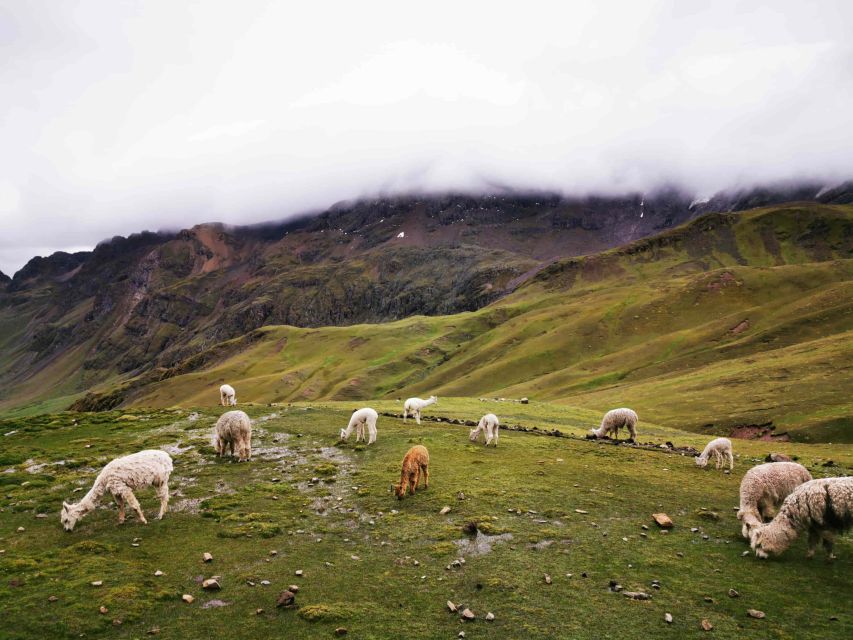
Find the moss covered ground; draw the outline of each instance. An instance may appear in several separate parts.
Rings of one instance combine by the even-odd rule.
[[[255,420],[253,461],[244,465],[214,458],[210,430],[221,408],[124,409],[97,414],[63,413],[0,420],[0,608],[5,613],[0,633],[3,638],[141,638],[154,631],[162,638],[324,638],[343,626],[353,638],[454,638],[463,630],[468,638],[836,638],[851,637],[853,539],[841,538],[837,561],[805,560],[802,540],[781,558],[762,562],[746,552],[734,511],[741,474],[773,449],[796,456],[818,477],[851,473],[853,448],[843,445],[735,441],[735,473],[697,469],[690,456],[585,441],[581,436],[601,418],[598,411],[563,405],[443,397],[424,413],[444,419],[416,424],[380,415],[378,441],[369,447],[336,441],[352,410],[366,402],[325,402],[243,406]],[[132,518],[119,527],[115,505],[106,501],[68,534],[60,527],[58,513],[63,500],[78,500],[108,459],[145,448],[166,448],[173,456],[171,512],[143,527]],[[400,502],[393,498],[389,485],[398,479],[401,456],[415,443],[425,444],[431,455],[431,486]],[[446,419],[474,420],[491,410],[506,424],[561,432],[565,438],[503,429],[497,449],[468,443],[468,428]],[[700,447],[707,438],[641,420],[641,441]],[[276,609],[277,594],[292,584],[299,585],[294,608]],[[609,590],[610,581],[653,596],[637,602]],[[446,609],[447,600],[470,607],[477,619],[466,623]],[[674,518],[675,528],[663,535],[650,516],[662,511]],[[153,490],[137,494],[150,517],[157,508]],[[199,580],[220,575],[221,592],[204,592]],[[368,403],[381,412],[400,411],[395,399]],[[473,521],[487,538],[472,538],[462,530]],[[764,620],[747,617],[747,608],[766,612]],[[714,624],[711,635],[699,629],[703,618]],[[192,605],[181,601],[183,593],[195,596]],[[202,563],[203,552],[213,553],[212,563]]]

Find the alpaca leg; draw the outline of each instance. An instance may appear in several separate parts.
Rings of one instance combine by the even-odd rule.
[[[497,447],[498,443],[499,435],[499,430],[496,428],[494,432],[494,436],[493,443],[494,447]]]
[[[734,464],[733,454],[731,450],[727,452],[729,463],[729,471],[733,470]]]
[[[119,524],[124,524],[126,516],[125,513],[125,503],[123,499],[120,495],[113,495],[114,498],[118,506],[118,518]]]
[[[230,455],[232,457],[234,456],[235,444],[234,440],[230,440],[228,444]]]
[[[369,437],[368,445],[374,443],[377,435],[377,431],[375,423],[368,423],[368,427]]]
[[[424,475],[425,481],[424,488],[428,490],[429,482],[429,474],[428,465],[424,465],[423,468]]]
[[[160,510],[157,517],[158,520],[162,518],[165,513],[168,509],[169,495],[169,491],[168,484],[169,483],[165,482],[157,488],[157,494],[160,499]]]
[[[407,409],[404,408],[403,413],[403,420],[405,424],[407,421],[408,413]]]
[[[826,552],[828,560],[835,560],[836,556],[833,552],[833,547],[835,539],[833,534],[828,532],[823,532],[821,536],[824,549]]]
[[[420,410],[416,410],[415,412],[416,424],[419,425],[421,424],[420,419],[421,419],[421,415]]]
[[[122,495],[128,506],[136,512],[139,519],[143,524],[147,524],[144,514],[138,501],[132,492],[129,488],[124,491]]]
[[[416,466],[414,471],[412,475],[413,475],[411,485],[411,494],[414,494],[419,485],[420,481],[420,467]]]
[[[817,546],[821,540],[821,535],[819,531],[813,529],[809,531],[808,538],[808,548],[806,556],[807,558],[811,558],[814,556]]]

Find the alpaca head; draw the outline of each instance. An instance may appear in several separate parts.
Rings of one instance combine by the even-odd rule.
[[[469,435],[469,439],[472,443],[476,441],[479,431],[478,427],[470,430]]]
[[[695,458],[695,462],[696,466],[703,468],[707,466],[708,462],[708,458],[707,458],[700,455]]]
[[[433,395],[429,397],[429,400],[433,403],[437,403],[438,399],[436,396]]]
[[[757,557],[765,559],[772,555],[779,555],[787,549],[797,536],[797,532],[789,526],[773,527],[771,522],[770,524],[763,524],[752,528],[750,532],[750,546],[754,550]]]
[[[403,499],[405,493],[406,492],[402,491],[402,484],[393,484],[392,483],[391,488],[394,492],[398,500]]]
[[[79,511],[76,505],[70,504],[64,501],[60,516],[61,523],[66,531],[72,531],[80,517]]]
[[[340,440],[343,441],[347,441],[348,437],[348,435],[346,429],[341,429],[340,432]]]

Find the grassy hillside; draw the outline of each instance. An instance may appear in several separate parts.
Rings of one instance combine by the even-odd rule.
[[[738,426],[765,425],[803,441],[853,441],[851,425],[853,377],[851,373],[853,206],[803,205],[756,210],[740,214],[712,214],[666,233],[613,251],[554,263],[508,297],[476,312],[434,317],[414,317],[392,323],[306,329],[284,326],[263,327],[239,342],[223,342],[202,355],[126,383],[113,380],[95,390],[115,402],[145,406],[194,406],[215,403],[219,383],[233,383],[241,400],[267,402],[322,399],[393,398],[416,394],[530,397],[569,403],[599,411],[628,404],[654,423],[697,431],[728,433]],[[29,407],[19,398],[0,400],[0,409],[34,412],[44,409],[38,394],[49,388],[47,380],[35,378]]]
[[[191,406],[215,402],[218,384],[227,381],[235,385],[242,400],[258,401],[399,397],[412,394],[522,396],[565,402],[598,410],[629,404],[650,420],[673,427],[725,433],[737,426],[769,424],[801,441],[851,441],[851,354],[853,263],[850,258],[851,207],[799,207],[704,218],[662,236],[591,257],[556,263],[506,299],[476,312],[440,317],[417,317],[381,325],[304,329],[283,326],[263,328],[252,345],[206,366],[128,391],[127,400],[146,406]]]
[[[219,412],[206,409],[61,414],[0,421],[4,442],[0,479],[0,607],[13,623],[4,626],[3,638],[140,638],[156,631],[164,638],[332,637],[339,626],[355,638],[452,638],[464,630],[467,638],[592,638],[707,637],[699,622],[710,620],[715,638],[847,638],[853,621],[845,596],[852,591],[853,540],[840,538],[836,563],[805,559],[802,539],[782,558],[763,562],[748,554],[734,512],[741,473],[772,449],[764,442],[737,442],[735,473],[697,469],[689,456],[590,442],[579,438],[599,413],[567,406],[442,398],[429,414],[470,419],[492,410],[506,423],[561,431],[569,437],[556,438],[503,430],[496,450],[467,442],[467,427],[429,421],[420,427],[380,416],[378,441],[369,447],[334,443],[354,403],[295,404],[289,407],[245,407],[255,419],[253,461],[245,465],[214,459],[209,432]],[[171,511],[162,521],[116,527],[116,507],[108,500],[68,534],[58,526],[62,499],[79,499],[103,464],[117,454],[162,446],[174,456]],[[401,502],[392,498],[388,483],[398,480],[401,455],[416,442],[431,450],[431,487]],[[799,457],[817,477],[853,471],[850,447],[773,443],[773,448]],[[642,421],[641,440],[699,446],[706,438]],[[299,585],[294,609],[276,609],[276,596],[291,584]],[[467,624],[446,609],[447,600],[470,607],[478,618]],[[663,510],[677,523],[669,534],[661,534],[649,516]],[[611,580],[652,597],[638,602],[609,590]],[[475,521],[485,536],[472,547],[462,525]],[[199,580],[219,575],[222,591],[204,592]],[[150,490],[137,493],[150,517],[157,501]],[[371,402],[379,410],[399,410],[398,402]],[[766,612],[765,620],[749,618],[747,608]],[[213,553],[213,563],[202,563],[203,552]],[[181,602],[182,593],[195,597],[193,604]]]

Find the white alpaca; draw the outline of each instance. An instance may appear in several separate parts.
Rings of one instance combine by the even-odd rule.
[[[483,416],[476,427],[470,431],[469,437],[470,441],[475,442],[477,441],[481,432],[483,431],[485,440],[484,447],[493,443],[496,448],[499,436],[499,421],[496,415],[490,413]]]
[[[620,428],[625,427],[628,429],[631,441],[636,438],[636,426],[638,422],[638,417],[635,411],[628,408],[619,408],[608,411],[605,415],[598,429],[593,429],[589,432],[597,438],[609,437],[610,432],[614,434],[614,438],[618,440],[618,432]]]
[[[234,410],[221,415],[214,427],[214,445],[219,457],[225,456],[227,448],[232,456],[236,453],[240,462],[247,461],[251,458],[251,438],[252,434],[251,421],[248,415],[244,411]]]
[[[172,458],[162,450],[144,450],[143,451],[115,459],[107,464],[98,475],[90,491],[76,505],[64,502],[61,514],[61,523],[67,531],[71,531],[79,520],[94,509],[102,496],[107,492],[112,494],[119,507],[119,525],[125,521],[125,505],[129,505],[137,514],[139,519],[144,524],[148,524],[139,503],[134,495],[133,490],[152,486],[156,488],[160,503],[160,510],[157,518],[161,519],[167,509],[169,496],[168,481],[173,468]]]
[[[231,386],[227,384],[223,384],[220,388],[220,402],[221,406],[237,406],[236,397],[236,393],[235,389]]]
[[[710,456],[713,455],[715,459],[715,468],[719,469],[725,466],[724,458],[728,460],[730,470],[733,469],[734,464],[732,448],[732,444],[729,439],[720,437],[713,440],[708,443],[701,454],[695,458],[696,465],[703,468],[707,466]]]
[[[829,560],[833,558],[834,533],[842,533],[853,527],[853,477],[836,477],[812,480],[798,486],[784,501],[778,513],[772,522],[754,527],[750,533],[750,544],[759,558],[766,558],[770,555],[779,555],[790,546],[802,531],[808,531],[808,558],[813,556],[818,543],[822,541]]]
[[[748,470],[740,483],[740,506],[736,517],[742,521],[742,537],[749,539],[750,531],[773,517],[785,498],[800,485],[811,480],[812,476],[806,468],[794,462],[776,462],[757,465]]]
[[[376,426],[378,418],[378,414],[373,408],[363,408],[353,412],[346,430],[341,428],[340,437],[341,441],[346,441],[354,429],[356,430],[356,443],[360,440],[365,440],[364,431],[366,425],[369,436],[368,445],[375,442],[377,431]]]
[[[421,411],[424,408],[432,404],[437,403],[437,396],[431,396],[426,400],[414,397],[407,399],[404,404],[403,418],[405,423],[408,416],[410,415],[416,418],[416,424],[420,425]]]

